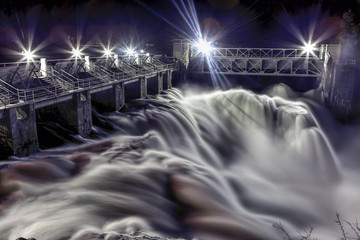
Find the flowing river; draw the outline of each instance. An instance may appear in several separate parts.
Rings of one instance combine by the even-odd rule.
[[[297,93],[282,85],[277,85],[263,94],[257,94],[241,89],[213,92],[174,89],[154,98],[134,101],[124,111],[105,114],[94,113],[95,124],[92,139],[83,139],[78,136],[66,136],[74,142],[48,149],[27,158],[3,160],[0,182],[0,239],[33,238],[38,240],[81,239],[88,233],[106,233],[109,240],[111,234],[120,233],[131,234],[138,231],[159,236],[189,239],[223,240],[255,239],[278,240],[283,239],[284,233],[278,229],[280,225],[294,238],[314,226],[312,236],[321,240],[340,239],[341,231],[335,220],[337,211],[341,218],[354,223],[360,216],[360,158],[360,125],[341,125],[335,121],[323,105],[320,90],[314,90],[304,93]],[[64,138],[56,127],[44,127],[53,135]]]

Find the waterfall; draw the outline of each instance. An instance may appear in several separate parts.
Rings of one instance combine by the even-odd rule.
[[[125,111],[106,114],[94,113],[96,125],[93,139],[81,139],[75,136],[80,143],[66,144],[60,147],[48,149],[24,159],[9,159],[8,164],[12,166],[2,171],[0,181],[0,239],[14,239],[21,237],[42,239],[80,239],[88,233],[105,233],[109,236],[116,233],[132,234],[138,231],[159,236],[190,239],[282,239],[282,233],[273,227],[273,223],[281,223],[289,233],[296,234],[311,225],[315,227],[314,234],[319,239],[337,239],[339,232],[334,221],[337,211],[351,221],[360,216],[358,184],[360,179],[355,173],[359,166],[353,163],[357,153],[334,148],[337,131],[341,131],[346,127],[334,124],[324,124],[323,118],[331,118],[319,101],[321,95],[316,90],[303,94],[294,92],[285,86],[279,85],[262,94],[257,94],[241,89],[201,93],[188,90],[173,89],[163,95],[131,103]],[[355,126],[346,128],[353,146],[359,146],[360,139],[348,129],[360,129]]]

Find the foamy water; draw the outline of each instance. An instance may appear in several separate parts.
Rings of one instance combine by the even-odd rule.
[[[355,221],[360,215],[360,200],[358,167],[360,141],[357,132],[360,128],[356,126],[343,126],[335,122],[321,104],[321,93],[314,91],[303,94],[295,93],[280,84],[261,96],[244,90],[204,93],[174,90],[156,98],[138,101],[130,111],[103,115],[97,114],[98,122],[111,127],[94,126],[94,132],[102,138],[85,140],[83,144],[70,145],[44,151],[27,159],[20,159],[23,163],[2,171],[1,179],[2,213],[0,220],[0,239],[15,239],[20,236],[41,239],[80,239],[89,232],[100,233],[133,233],[139,231],[160,236],[207,239],[283,239],[282,233],[273,227],[273,223],[281,223],[290,234],[296,235],[310,225],[315,227],[313,236],[324,240],[340,238],[340,231],[335,222],[336,212],[349,221]]]

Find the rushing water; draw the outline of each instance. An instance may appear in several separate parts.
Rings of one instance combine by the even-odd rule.
[[[13,159],[14,166],[1,172],[0,239],[15,239],[19,237],[34,237],[39,240],[54,239],[80,239],[87,233],[131,233],[139,231],[161,236],[206,239],[283,239],[282,233],[273,227],[273,223],[281,223],[289,233],[296,235],[310,225],[315,227],[313,236],[319,239],[338,239],[341,233],[335,222],[336,212],[341,213],[341,217],[354,222],[360,215],[359,168],[360,141],[356,134],[358,126],[343,126],[335,122],[322,105],[320,92],[316,90],[303,94],[296,93],[279,84],[261,96],[241,89],[222,92],[200,93],[188,90],[183,92],[175,89],[153,99],[139,100],[125,111],[101,115],[96,113],[95,139],[88,140],[73,136],[83,144],[72,144],[41,152],[26,159]]]

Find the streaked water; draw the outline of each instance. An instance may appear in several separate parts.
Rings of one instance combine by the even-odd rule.
[[[273,227],[273,223],[282,223],[289,233],[296,235],[310,225],[315,227],[313,235],[319,239],[339,239],[340,231],[335,223],[336,211],[349,221],[354,221],[360,216],[359,167],[360,141],[359,126],[343,126],[335,122],[321,103],[321,93],[316,90],[303,94],[293,92],[281,84],[261,96],[241,89],[222,92],[203,93],[187,90],[183,92],[175,89],[157,98],[138,101],[125,112],[101,115],[96,113],[95,139],[87,140],[74,136],[83,144],[70,144],[54,149],[44,151],[27,159],[18,159],[19,163],[1,172],[1,195],[0,239],[15,239],[19,237],[34,237],[40,240],[53,239],[81,239],[87,233],[133,233],[139,231],[160,236],[205,239],[283,239],[282,234]]]

